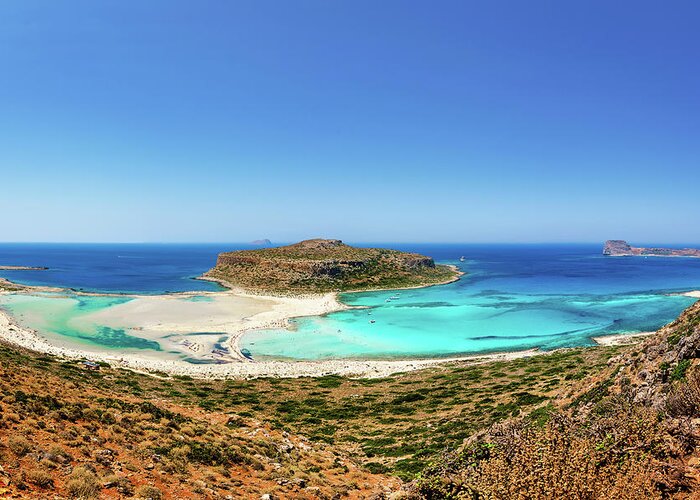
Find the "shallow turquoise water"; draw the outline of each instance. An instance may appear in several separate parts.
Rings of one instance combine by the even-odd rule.
[[[93,313],[132,300],[127,297],[103,296],[82,296],[70,294],[49,294],[27,295],[18,294],[0,297],[0,305],[26,326],[59,339],[64,338],[87,346],[94,345],[114,349],[137,349],[160,350],[158,342],[141,338],[127,333],[127,328],[116,328],[84,321],[85,317]]]
[[[469,274],[456,283],[423,289],[400,291],[400,298],[386,302],[393,292],[378,292],[344,295],[342,300],[351,305],[366,308],[295,320],[291,330],[265,330],[246,333],[240,344],[258,358],[266,357],[300,359],[438,356],[524,349],[538,347],[549,349],[593,344],[590,337],[608,334],[652,331],[676,318],[681,311],[693,303],[694,299],[668,293],[700,288],[700,259],[604,258],[597,247],[579,245],[533,246],[473,246],[464,248],[445,246],[431,249],[437,257],[468,255],[466,262],[443,260],[460,266]]]
[[[474,296],[457,298],[448,296],[457,292],[445,290],[440,292],[410,293],[403,292],[400,299],[387,304],[371,305],[389,295],[385,293],[353,300],[354,304],[370,306],[369,309],[349,310],[322,317],[301,318],[294,320],[294,330],[263,330],[246,334],[241,344],[257,357],[284,357],[300,359],[367,357],[438,356],[480,352],[516,350],[538,347],[546,349],[579,345],[591,345],[590,336],[652,330],[672,320],[686,307],[693,303],[693,299],[660,295],[634,295],[614,297],[576,296],[541,296],[511,295],[498,298]]]

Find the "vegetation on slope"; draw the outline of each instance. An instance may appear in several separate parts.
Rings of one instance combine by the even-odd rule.
[[[107,367],[89,372],[80,363],[59,361],[0,348],[0,409],[0,487],[25,497],[74,496],[128,497],[144,493],[139,489],[149,483],[159,490],[162,497],[255,498],[266,492],[281,498],[367,498],[398,485],[392,473],[409,480],[448,447],[454,447],[482,427],[536,408],[545,414],[552,397],[587,374],[599,372],[618,348],[572,350],[534,358],[472,366],[457,364],[372,380],[354,380],[333,376],[317,378],[208,381],[184,377],[160,378]]]
[[[450,266],[436,265],[431,258],[418,254],[378,248],[357,248],[344,244],[339,240],[317,240],[308,240],[288,246],[221,253],[218,258],[216,266],[206,273],[205,277],[221,280],[233,286],[259,292],[286,293],[319,293],[326,292],[415,287],[443,283],[456,279],[459,273]]]
[[[132,372],[104,368],[97,372],[87,371],[81,364],[20,354],[7,348],[0,348],[0,497],[29,498],[258,498],[266,493],[278,498],[367,498],[392,485],[393,479],[370,474],[328,447],[271,427],[258,421],[226,412],[206,411],[194,405],[179,405],[158,396],[148,385],[167,390],[172,383]]]

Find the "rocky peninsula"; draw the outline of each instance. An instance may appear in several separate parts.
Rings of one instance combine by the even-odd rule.
[[[667,257],[700,257],[700,249],[686,248],[679,249],[656,247],[633,247],[623,240],[607,240],[603,250],[603,255],[608,256],[644,256]]]
[[[454,266],[436,265],[432,258],[418,254],[380,248],[365,248],[353,247],[335,239],[311,239],[287,246],[220,253],[215,268],[207,272],[202,278],[219,281],[232,288],[240,288],[250,292],[280,294],[317,294],[321,293],[421,287],[447,283],[458,279],[461,274]]]

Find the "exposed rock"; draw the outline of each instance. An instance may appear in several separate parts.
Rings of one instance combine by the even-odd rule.
[[[700,249],[685,248],[681,249],[663,248],[657,248],[633,247],[623,240],[607,240],[603,250],[603,255],[610,256],[646,256],[669,257],[700,257]]]
[[[608,240],[605,244],[603,251],[603,255],[609,256],[613,256],[632,255],[631,251],[631,247],[626,241],[622,240]]]
[[[436,265],[432,258],[418,254],[378,248],[357,248],[344,244],[341,240],[327,239],[313,239],[283,247],[227,252],[219,255],[216,266],[204,276],[253,291],[284,293],[309,293],[423,286],[455,280],[459,274],[453,267]]]
[[[678,319],[662,328],[656,335],[650,337],[635,350],[611,359],[615,361],[610,365],[617,369],[615,383],[609,389],[613,392],[629,392],[635,403],[647,405],[657,408],[663,407],[670,389],[674,381],[683,378],[686,370],[700,359],[700,301],[684,311]],[[629,380],[629,385],[622,384],[622,380]]]

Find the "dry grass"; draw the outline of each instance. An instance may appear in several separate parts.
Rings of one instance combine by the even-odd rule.
[[[67,481],[67,492],[73,497],[83,499],[97,498],[101,489],[100,483],[95,473],[85,466],[79,466],[74,469]]]
[[[646,409],[635,409],[630,405],[621,403],[617,409],[608,408],[609,413],[583,422],[564,413],[555,414],[543,428],[528,421],[509,422],[491,430],[487,436],[468,446],[462,452],[445,455],[423,474],[412,493],[418,498],[437,499],[485,498],[522,498],[543,499],[547,498],[604,499],[642,499],[663,498],[661,485],[668,483],[657,459],[669,457],[670,449],[663,443],[667,437],[660,420]]]
[[[372,475],[333,450],[252,419],[217,410],[208,411],[191,404],[176,403],[144,388],[150,384],[185,384],[178,381],[164,381],[122,370],[85,371],[78,363],[62,363],[49,358],[25,355],[0,346],[0,497],[9,492],[19,498],[147,498],[160,499],[201,497],[208,498],[258,498],[266,492],[280,498],[309,498],[308,490],[328,498],[341,494],[356,498],[368,496],[382,484],[397,484],[395,479]]]
[[[161,500],[162,496],[161,492],[158,488],[152,487],[154,486],[143,485],[136,490],[136,497],[140,499],[147,500]]]

